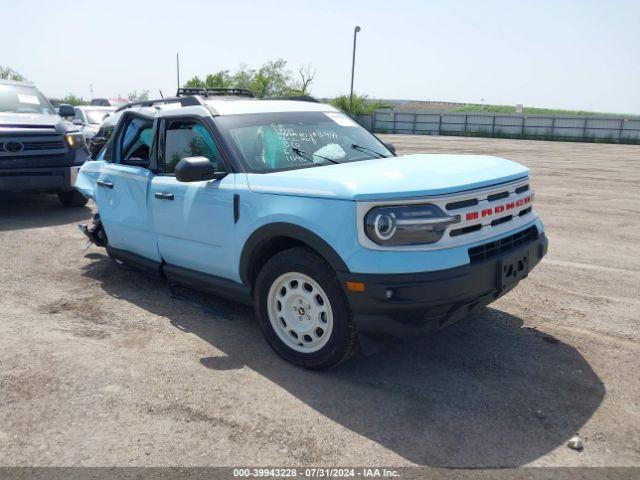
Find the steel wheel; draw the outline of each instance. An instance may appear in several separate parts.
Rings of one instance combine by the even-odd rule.
[[[279,276],[271,285],[267,299],[268,316],[273,329],[279,338],[290,348],[301,353],[310,353],[315,352],[323,348],[329,340],[333,329],[334,320],[331,305],[327,294],[314,279],[307,275],[297,272],[290,272]]]

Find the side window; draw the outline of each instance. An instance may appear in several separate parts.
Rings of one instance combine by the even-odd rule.
[[[220,156],[219,151],[215,142],[205,127],[198,122],[181,120],[174,120],[169,122],[166,132],[164,157],[166,173],[174,173],[177,163],[184,157],[203,156],[209,159],[213,163],[216,170],[221,170]]]
[[[153,140],[153,121],[145,119],[135,118],[130,120],[120,137],[120,147],[119,151],[121,156],[119,163],[127,165],[138,166],[146,168],[149,167],[151,148]]]
[[[75,110],[75,115],[73,118],[74,120],[77,119],[81,120],[84,124],[85,121],[81,110],[77,108]]]

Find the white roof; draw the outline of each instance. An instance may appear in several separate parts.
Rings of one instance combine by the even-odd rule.
[[[221,115],[261,113],[294,112],[336,112],[339,110],[328,104],[302,101],[282,100],[263,100],[255,99],[239,100],[206,99],[204,102]]]

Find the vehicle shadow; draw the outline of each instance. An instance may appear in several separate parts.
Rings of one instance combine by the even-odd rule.
[[[39,193],[5,193],[0,193],[0,231],[8,231],[62,225],[91,219],[92,211],[89,206],[76,208],[72,207],[65,207],[60,204],[56,195]]]
[[[359,355],[338,368],[322,372],[312,372],[291,365],[277,357],[262,339],[250,308],[219,299],[180,289],[187,301],[168,297],[166,286],[137,272],[122,270],[101,254],[92,253],[84,274],[100,282],[106,293],[168,319],[176,328],[196,335],[227,355],[199,359],[203,369],[226,370],[247,366],[275,383],[326,417],[417,464],[435,467],[477,468],[514,467],[533,461],[563,444],[586,423],[604,399],[605,386],[576,349],[543,332],[524,327],[522,319],[496,309],[487,308],[438,333],[423,337],[371,356]]]

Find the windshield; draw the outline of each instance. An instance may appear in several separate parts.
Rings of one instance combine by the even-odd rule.
[[[280,113],[242,114],[215,117],[215,120],[250,170],[256,172],[263,172],[348,162],[375,158],[393,156],[383,144],[365,129],[341,112],[285,112]]]
[[[112,112],[112,110],[108,110],[102,109],[91,110],[87,109],[85,113],[89,123],[92,124],[101,124],[106,116]]]
[[[0,112],[4,112],[38,114],[55,114],[55,111],[49,102],[38,90],[33,87],[17,85],[6,85],[0,84]]]

